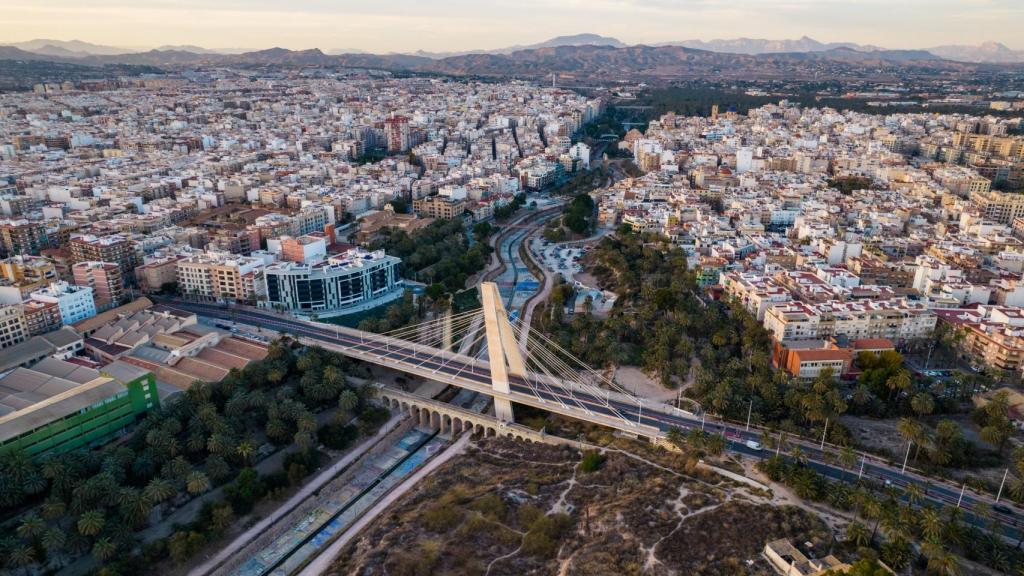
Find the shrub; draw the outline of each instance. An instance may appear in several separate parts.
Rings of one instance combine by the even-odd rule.
[[[251,511],[255,503],[267,494],[267,486],[256,471],[252,468],[245,468],[239,474],[236,479],[224,487],[224,492],[226,499],[237,513],[245,514]]]
[[[358,419],[360,432],[364,435],[370,435],[376,432],[379,427],[388,420],[389,414],[387,409],[376,407],[367,407]]]
[[[528,555],[540,557],[552,557],[557,550],[560,540],[572,524],[571,517],[566,514],[539,515],[532,523],[529,530],[523,540],[523,552]]]
[[[580,464],[580,470],[587,473],[596,471],[602,466],[606,459],[604,455],[595,451],[591,451],[584,454],[583,458]]]
[[[498,520],[504,517],[505,513],[505,506],[500,496],[493,494],[488,494],[478,499],[472,504],[472,508],[488,518]]]
[[[423,518],[424,526],[430,531],[441,534],[447,532],[461,521],[462,517],[461,511],[449,504],[440,505],[434,506],[425,511]]]
[[[358,429],[354,425],[334,424],[330,424],[319,427],[317,434],[319,442],[330,449],[341,450],[348,448],[354,440],[358,437],[359,433]]]

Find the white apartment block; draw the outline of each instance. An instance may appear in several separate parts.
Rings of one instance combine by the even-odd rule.
[[[63,324],[68,325],[93,317],[97,312],[93,296],[93,291],[91,287],[73,285],[63,281],[59,281],[45,288],[32,292],[31,299],[45,302],[58,304]]]

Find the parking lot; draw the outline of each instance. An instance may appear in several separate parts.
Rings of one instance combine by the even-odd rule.
[[[559,274],[568,282],[574,281],[574,275],[582,271],[582,266],[579,261],[588,249],[584,248],[566,248],[555,245],[538,238],[533,240],[533,251],[539,255],[545,267],[550,270]]]

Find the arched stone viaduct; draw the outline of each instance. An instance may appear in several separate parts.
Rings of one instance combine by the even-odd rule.
[[[407,413],[423,428],[439,430],[442,434],[447,433],[457,435],[467,431],[487,437],[507,437],[522,440],[553,443],[559,440],[522,425],[501,421],[492,416],[478,413],[449,404],[382,386],[377,387],[377,398],[394,413],[398,412]]]

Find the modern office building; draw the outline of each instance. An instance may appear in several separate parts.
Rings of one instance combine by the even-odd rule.
[[[131,365],[119,362],[106,366],[100,371],[73,362],[47,357],[27,368],[19,366],[0,377],[0,453],[19,449],[31,456],[47,453],[59,453],[107,442],[139,420],[149,411],[160,406],[155,379],[151,373]]]
[[[53,283],[46,288],[35,291],[30,295],[33,300],[58,304],[63,324],[71,324],[95,316],[97,311],[93,295],[93,289],[87,286],[79,286],[62,281]]]
[[[303,315],[315,315],[322,317],[341,315],[368,309],[396,299],[403,293],[404,284],[400,274],[400,259],[387,255],[381,250],[370,252],[359,249],[353,249],[313,264],[283,261],[267,266],[263,278],[266,289],[266,300],[262,305]]]

